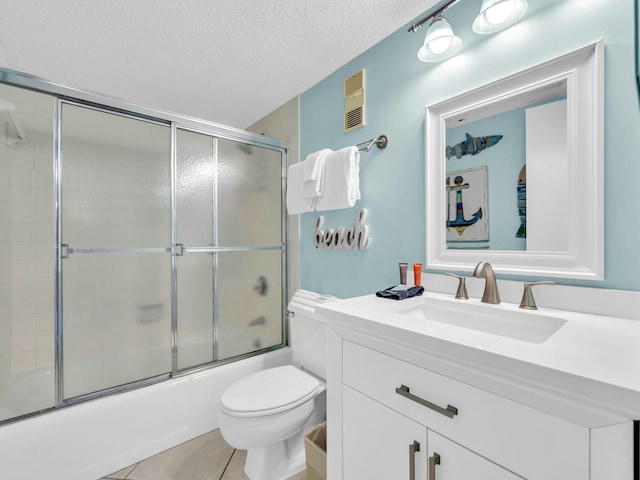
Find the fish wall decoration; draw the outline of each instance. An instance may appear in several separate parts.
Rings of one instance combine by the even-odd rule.
[[[470,134],[466,133],[466,140],[451,147],[449,146],[446,147],[446,157],[448,159],[454,156],[459,159],[465,155],[475,155],[485,149],[497,144],[503,137],[502,135],[493,135],[481,137],[472,137]]]

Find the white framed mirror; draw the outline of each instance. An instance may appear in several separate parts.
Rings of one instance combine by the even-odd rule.
[[[599,41],[444,101],[426,107],[425,130],[426,244],[425,268],[446,271],[471,271],[479,261],[489,261],[497,273],[526,276],[595,280],[604,279],[604,137],[603,42]]]

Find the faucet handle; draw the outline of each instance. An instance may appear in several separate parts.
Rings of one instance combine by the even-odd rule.
[[[534,286],[541,285],[548,285],[552,286],[556,284],[551,281],[542,281],[538,282],[524,283],[524,290],[522,299],[519,307],[524,309],[537,310],[537,306],[534,298],[532,290]]]
[[[457,278],[459,280],[458,287],[456,293],[455,298],[458,299],[468,300],[469,298],[466,287],[466,277],[457,275],[452,273],[445,273],[445,275]]]

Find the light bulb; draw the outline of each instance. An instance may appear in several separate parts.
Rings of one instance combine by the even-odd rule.
[[[433,53],[437,55],[442,53],[446,51],[451,46],[452,42],[452,36],[443,36],[434,39],[430,41],[427,45],[428,49]]]
[[[480,13],[475,19],[472,26],[473,31],[480,34],[487,34],[496,32],[505,29],[519,20],[526,12],[528,5],[527,0],[483,0],[481,6]]]
[[[485,12],[486,18],[488,22],[492,24],[497,25],[504,23],[513,13],[514,8],[514,4],[511,0],[506,0],[488,8]]]
[[[452,29],[448,22],[443,17],[436,17],[428,28],[423,45],[418,52],[418,58],[424,62],[434,62],[446,59],[455,54],[460,48],[462,43],[461,39],[454,34]]]

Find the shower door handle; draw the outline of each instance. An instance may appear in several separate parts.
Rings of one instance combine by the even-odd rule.
[[[73,250],[70,248],[69,244],[62,243],[60,247],[59,254],[59,258],[64,259],[68,259]]]

